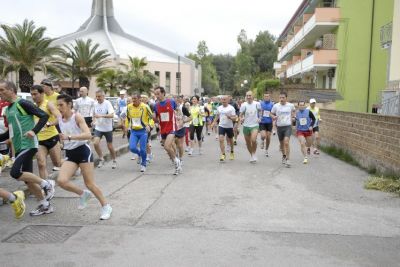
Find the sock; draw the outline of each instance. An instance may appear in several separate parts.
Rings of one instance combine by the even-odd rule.
[[[45,199],[44,199],[40,201],[40,204],[44,206],[45,207],[47,207],[51,204]]]
[[[17,198],[16,195],[15,195],[12,193],[10,193],[8,199],[10,203],[13,203],[16,199]]]
[[[40,184],[41,188],[46,188],[50,185],[48,181],[44,180],[42,180],[42,182]]]

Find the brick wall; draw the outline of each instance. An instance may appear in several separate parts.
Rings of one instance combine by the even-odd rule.
[[[320,126],[320,131],[322,140],[322,144],[335,146],[343,149],[350,153],[364,168],[376,168],[380,173],[394,174],[400,177],[400,117],[392,116],[385,116],[373,114],[346,112],[333,110],[321,109],[321,114],[322,122]]]

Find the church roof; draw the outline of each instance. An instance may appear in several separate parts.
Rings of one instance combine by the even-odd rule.
[[[93,0],[91,15],[81,27],[76,32],[62,36],[56,39],[54,43],[57,45],[68,44],[72,43],[77,39],[92,39],[94,43],[99,43],[101,49],[107,49],[112,56],[116,59],[122,58],[127,59],[128,55],[136,57],[146,57],[147,61],[173,63],[177,63],[179,55],[175,53],[155,45],[136,37],[126,33],[114,17],[113,0]],[[180,62],[194,65],[194,61],[185,57],[180,56]]]

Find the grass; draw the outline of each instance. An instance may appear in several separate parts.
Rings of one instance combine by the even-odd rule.
[[[383,191],[384,192],[393,193],[400,197],[400,176],[394,175],[381,175],[375,167],[368,168],[363,168],[349,153],[342,149],[332,146],[321,146],[321,150],[326,153],[332,156],[350,164],[358,167],[367,171],[371,175],[367,181],[366,181],[364,186],[366,189]]]
[[[371,176],[366,182],[364,186],[366,189],[377,190],[390,193],[393,193],[399,196],[400,196],[400,179],[395,177],[375,176]]]
[[[326,153],[332,156],[350,164],[354,166],[360,167],[360,165],[349,153],[344,150],[343,149],[332,146],[321,146],[321,150]]]

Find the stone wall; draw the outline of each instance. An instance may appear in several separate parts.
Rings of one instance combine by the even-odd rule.
[[[322,121],[320,127],[321,138],[324,145],[332,145],[344,149],[354,157],[363,167],[368,169],[375,168],[382,173],[400,176],[400,117],[394,116],[385,116],[373,114],[348,112],[324,109],[321,109],[321,115]]]

